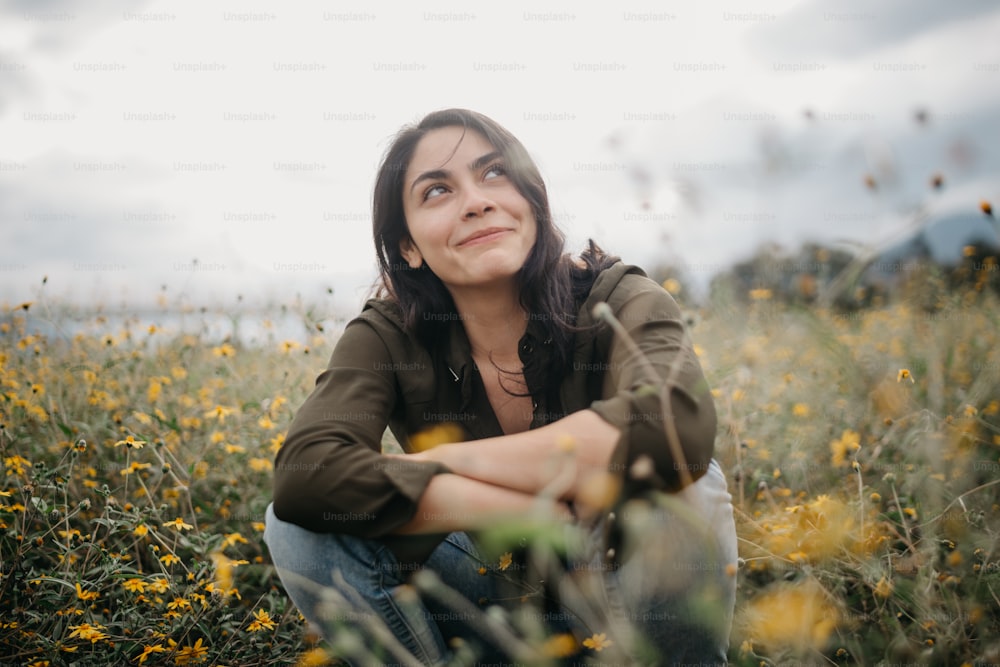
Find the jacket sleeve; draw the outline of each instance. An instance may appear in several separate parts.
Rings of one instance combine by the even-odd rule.
[[[392,356],[386,343],[372,325],[363,319],[354,319],[347,327],[335,346],[329,366],[318,378],[314,390],[297,412],[275,461],[273,509],[277,517],[315,532],[337,532],[371,539],[385,536],[411,519],[421,496],[433,476],[448,469],[437,463],[413,462],[382,456],[381,449],[382,436],[397,401],[397,387]]]
[[[717,422],[714,402],[691,342],[686,335],[679,308],[674,300],[660,285],[642,275],[626,275],[609,297],[607,303],[634,345],[615,332],[606,348],[604,388],[602,399],[591,404],[591,409],[622,431],[612,458],[612,470],[625,475],[627,494],[639,487],[674,491],[683,487],[686,469],[692,482],[704,475],[713,456]],[[679,453],[670,445],[674,432]]]

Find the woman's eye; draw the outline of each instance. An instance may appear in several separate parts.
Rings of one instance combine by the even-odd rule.
[[[424,193],[424,201],[430,199],[439,195],[438,191],[443,191],[445,190],[444,186],[440,185],[436,185],[427,189]]]
[[[497,163],[487,168],[484,174],[484,178],[489,178],[491,173],[497,176],[502,176],[506,174],[504,166],[499,163]]]

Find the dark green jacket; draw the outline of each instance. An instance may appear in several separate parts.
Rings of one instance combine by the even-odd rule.
[[[421,562],[443,536],[396,536],[390,534],[413,517],[422,493],[434,475],[449,472],[444,465],[384,458],[379,451],[387,424],[406,451],[412,434],[446,422],[459,424],[469,440],[503,435],[473,361],[468,340],[460,320],[453,320],[438,348],[430,352],[404,330],[399,308],[389,300],[368,300],[361,314],[348,324],[314,390],[297,413],[276,459],[274,478],[274,511],[277,517],[316,532],[335,532],[383,540],[402,561]],[[567,374],[555,383],[544,364],[547,342],[540,321],[531,319],[519,347],[525,379],[534,401],[533,429],[579,410],[591,409],[622,431],[609,469],[625,478],[624,493],[633,494],[647,488],[676,491],[682,485],[681,468],[686,468],[694,480],[703,475],[713,455],[717,419],[712,398],[673,298],[638,268],[617,263],[598,274],[575,322],[586,330],[575,333],[573,363]],[[600,302],[606,302],[643,354],[637,355],[630,345],[619,341],[608,324],[595,321],[592,310]],[[680,462],[672,455],[665,429],[672,420],[685,458]],[[667,380],[673,388],[667,411],[650,385],[661,388]],[[642,470],[639,481],[627,473]]]

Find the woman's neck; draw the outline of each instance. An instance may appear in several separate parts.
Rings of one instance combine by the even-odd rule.
[[[502,290],[453,290],[452,296],[457,312],[466,332],[474,355],[491,356],[495,358],[517,357],[517,346],[527,327],[526,315],[514,290],[507,288]]]

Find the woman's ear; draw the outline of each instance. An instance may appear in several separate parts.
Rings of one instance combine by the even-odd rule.
[[[403,257],[412,269],[419,269],[423,264],[423,257],[419,250],[413,242],[411,238],[408,236],[400,240],[400,251]]]

